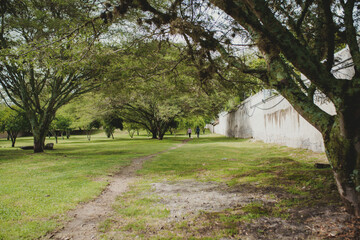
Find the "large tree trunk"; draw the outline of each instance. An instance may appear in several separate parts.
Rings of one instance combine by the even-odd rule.
[[[151,131],[152,135],[152,139],[157,139],[157,130],[153,130]]]
[[[162,140],[165,134],[169,127],[169,123],[165,122],[163,122],[158,129],[158,139],[161,140]]]
[[[40,117],[33,113],[28,111],[27,116],[31,125],[34,141],[34,153],[37,153],[44,152],[44,149],[46,136],[49,131],[50,125],[55,115],[55,112],[48,113],[41,116]],[[55,137],[56,135],[56,131],[54,131],[55,133]]]
[[[360,117],[356,117],[356,111],[352,111],[349,121],[342,113],[336,119],[331,130],[328,134],[323,134],[327,157],[332,167],[338,190],[348,212],[360,218],[360,129],[359,122],[355,120],[360,118]]]
[[[163,133],[159,133],[158,138],[158,140],[163,140],[163,136],[166,134]]]
[[[44,150],[45,140],[46,134],[44,133],[48,131],[45,131],[40,130],[38,131],[33,131],[34,143],[34,153],[36,153],[43,152]]]

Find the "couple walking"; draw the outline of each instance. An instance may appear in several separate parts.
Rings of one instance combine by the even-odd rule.
[[[199,126],[197,126],[195,130],[196,135],[197,133],[197,138],[199,138],[200,130]],[[189,136],[190,139],[191,137],[192,129],[189,127],[187,131],[187,133]]]

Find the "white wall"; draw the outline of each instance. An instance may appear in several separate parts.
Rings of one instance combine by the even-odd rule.
[[[224,135],[229,137],[244,138],[252,138],[263,141],[267,143],[275,143],[292,147],[309,149],[318,152],[324,151],[324,146],[322,137],[319,131],[316,129],[303,118],[296,111],[289,103],[289,102],[280,95],[275,95],[271,96],[271,90],[265,90],[245,100],[235,112],[223,112],[219,114],[218,124],[214,126],[207,125],[212,132]],[[351,79],[354,73],[350,57],[349,50],[346,48],[336,54],[335,58],[338,64],[333,68],[333,73],[337,78]],[[317,94],[315,100],[317,105],[326,112],[332,115],[336,114],[333,104],[327,101],[321,94]]]

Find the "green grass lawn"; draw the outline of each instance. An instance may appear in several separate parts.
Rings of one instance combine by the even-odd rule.
[[[142,177],[140,181],[131,188],[133,189],[117,200],[114,207],[118,215],[105,223],[107,227],[103,235],[103,239],[131,239],[137,236],[146,239],[217,239],[238,236],[239,224],[264,216],[270,217],[291,218],[290,209],[301,209],[324,205],[340,205],[340,200],[336,191],[331,169],[315,169],[314,162],[327,163],[324,153],[316,153],[301,149],[297,149],[247,140],[222,137],[217,135],[206,135],[205,137],[195,138],[182,147],[159,155],[154,159],[145,163],[143,169],[139,171]],[[273,197],[277,202],[271,205],[265,205],[260,202],[254,202],[244,206],[213,213],[201,212],[192,220],[176,221],[176,223],[170,223],[165,220],[170,215],[167,206],[163,205],[159,196],[151,195],[151,183],[162,182],[176,182],[190,180],[200,182],[213,182],[224,183],[234,189],[241,188],[263,193]],[[282,197],[276,198],[281,193]],[[123,238],[115,236],[127,236]]]
[[[190,239],[188,233],[194,234],[193,239],[216,239],[237,234],[237,223],[266,215],[286,218],[290,217],[286,210],[295,207],[310,207],[317,204],[338,204],[337,192],[331,191],[333,180],[330,169],[317,169],[313,167],[314,162],[326,162],[324,154],[246,140],[228,138],[215,135],[202,135],[199,139],[195,138],[181,147],[159,155],[144,164],[144,168],[139,171],[140,176],[139,181],[132,186],[131,190],[119,198],[114,204],[116,215],[100,224],[99,230],[107,240],[115,232],[130,239],[137,236],[154,239]],[[162,141],[148,139],[144,134],[131,139],[124,133],[117,134],[115,140],[106,138],[104,134],[100,133],[93,136],[91,142],[87,141],[86,136],[73,136],[68,140],[60,139],[54,150],[38,154],[16,148],[11,148],[10,142],[0,138],[0,239],[37,239],[59,227],[66,221],[66,212],[74,208],[81,202],[89,201],[101,193],[111,175],[130,163],[133,158],[162,151],[182,142],[187,136],[181,135],[175,138],[168,136]],[[213,182],[224,183],[231,187],[246,185],[251,186],[258,192],[275,187],[292,197],[277,202],[274,206],[264,206],[260,203],[256,202],[238,209],[228,209],[221,212],[212,213],[202,212],[191,223],[184,221],[167,225],[161,231],[158,224],[168,217],[169,211],[156,194],[151,194],[151,183],[169,181],[174,182],[189,179],[200,182]],[[206,230],[213,238],[200,238],[205,225],[212,226],[214,222],[218,223],[219,229]],[[32,145],[32,138],[19,138],[15,146]],[[53,138],[46,142],[55,142]]]
[[[11,143],[5,139],[0,139],[0,239],[36,239],[59,226],[68,210],[74,208],[80,202],[87,201],[99,195],[107,184],[107,178],[114,172],[129,164],[131,160],[136,157],[152,154],[169,148],[175,144],[181,142],[182,138],[161,141],[151,140],[144,136],[136,136],[133,140],[124,134],[115,136],[115,140],[107,139],[103,133],[93,136],[91,141],[86,140],[86,136],[73,136],[68,140],[59,139],[59,144],[55,144],[54,150],[34,155],[31,150],[22,150],[16,147],[11,149]],[[32,145],[32,138],[18,138],[16,146]],[[54,142],[54,138],[46,140],[46,142]]]

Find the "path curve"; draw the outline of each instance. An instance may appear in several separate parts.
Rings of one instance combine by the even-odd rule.
[[[98,224],[107,219],[110,215],[112,211],[112,206],[116,199],[116,197],[127,191],[129,185],[135,181],[136,177],[136,171],[140,170],[144,162],[158,155],[180,147],[192,139],[185,139],[182,143],[163,151],[146,156],[133,159],[131,164],[123,169],[113,177],[108,185],[101,194],[100,196],[90,202],[86,203],[71,211],[67,214],[73,219],[67,223],[63,228],[46,236],[44,239],[67,240],[86,240],[97,239],[98,230],[97,232]]]

